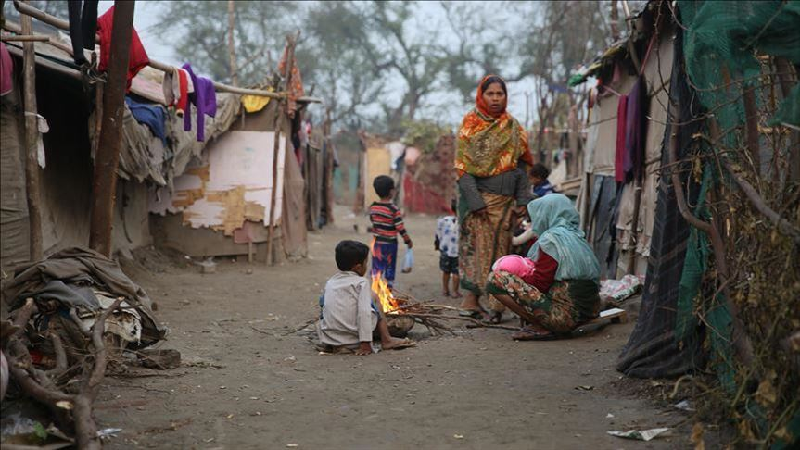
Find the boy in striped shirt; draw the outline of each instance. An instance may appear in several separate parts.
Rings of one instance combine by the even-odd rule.
[[[398,234],[402,237],[409,249],[413,247],[413,243],[404,226],[400,209],[392,202],[395,192],[394,180],[388,176],[382,175],[375,178],[373,184],[376,194],[380,197],[380,201],[373,203],[368,210],[374,236],[372,266],[371,274],[374,278],[379,272],[386,281],[389,288],[392,288],[395,276],[398,248]]]

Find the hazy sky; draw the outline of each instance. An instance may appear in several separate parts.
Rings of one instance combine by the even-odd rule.
[[[134,25],[150,57],[157,60],[175,65],[182,65],[184,61],[175,55],[170,45],[161,40],[157,35],[154,26],[157,22],[160,15],[160,5],[163,1],[140,1],[136,2],[134,21]],[[459,123],[462,116],[472,105],[463,105],[460,94],[441,92],[432,95],[426,99],[427,106],[420,111],[424,117],[455,125]],[[509,83],[509,111],[522,122],[526,116],[525,97],[525,91],[533,91],[533,80],[524,80],[516,83]],[[419,2],[419,15],[421,33],[425,33],[424,28],[431,27],[442,27],[445,21],[445,17],[441,8],[437,2]],[[109,7],[113,5],[113,1],[105,0],[99,2],[99,14],[104,13]],[[390,98],[395,98],[399,100],[400,88],[389,93]],[[508,32],[517,33],[523,30],[513,28]],[[530,111],[531,117],[535,116],[535,111]],[[398,78],[394,83],[403,83]],[[281,50],[276,49],[276,53]]]
[[[159,37],[154,27],[160,17],[165,0],[136,0],[134,26],[151,59],[178,66],[186,62],[175,54],[167,40]],[[443,90],[427,96],[424,100],[425,105],[419,109],[418,118],[432,119],[443,125],[457,126],[465,113],[473,106],[472,102],[464,105],[460,94]],[[409,25],[418,34],[411,39],[421,42],[429,40],[434,30],[449,29],[445,14],[438,1],[422,1],[417,4],[417,11]],[[532,79],[527,79],[520,82],[509,83],[509,111],[523,123],[526,118],[526,92],[533,92],[534,84]],[[385,100],[398,104],[403,91],[403,81],[399,76],[389,77],[387,83],[389,87]],[[527,25],[514,15],[497,20],[504,20],[502,33],[525,34]],[[100,0],[98,10],[99,15],[104,13],[115,3],[110,0]],[[376,105],[371,108],[366,108],[361,112],[379,114],[380,108]],[[533,107],[533,97],[531,96],[530,119],[532,123],[536,114]],[[439,40],[448,45],[448,33],[441,33]],[[484,36],[476,38],[475,45],[480,45],[480,39],[488,39]],[[6,2],[6,8],[14,9],[10,2]],[[515,65],[515,61],[509,60],[510,65]],[[274,53],[278,53],[283,49],[275,49]],[[455,38],[449,43],[456,43]]]

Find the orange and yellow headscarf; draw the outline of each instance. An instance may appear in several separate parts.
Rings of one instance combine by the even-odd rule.
[[[494,176],[516,168],[520,158],[529,165],[533,165],[533,159],[528,147],[527,134],[522,126],[506,110],[505,102],[502,111],[499,115],[492,115],[483,98],[482,84],[489,78],[495,75],[488,75],[479,82],[476,97],[476,108],[469,112],[464,118],[459,133],[455,161],[455,168],[460,179],[465,173],[481,178]]]

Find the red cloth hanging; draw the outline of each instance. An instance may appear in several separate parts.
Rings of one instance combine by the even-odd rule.
[[[618,182],[625,182],[625,169],[626,145],[626,132],[628,95],[620,95],[618,99],[616,140],[615,163],[615,180]]]
[[[188,99],[187,82],[188,77],[186,71],[182,69],[178,69],[176,70],[179,81],[179,86],[180,96],[177,101],[176,108],[182,111],[186,109]]]
[[[108,11],[97,19],[97,32],[99,36],[100,54],[100,59],[98,67],[100,71],[107,71],[109,61],[111,38],[113,26],[113,16],[115,7],[113,5]],[[126,92],[130,90],[132,80],[138,72],[149,63],[149,59],[136,31],[133,29],[130,50],[130,58],[128,68],[127,77]]]

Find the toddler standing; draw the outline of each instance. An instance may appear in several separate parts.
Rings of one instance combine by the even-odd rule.
[[[458,223],[455,213],[455,201],[451,202],[450,215],[444,216],[437,220],[437,229],[435,235],[435,249],[440,252],[439,266],[442,273],[442,277],[443,295],[455,298],[461,297],[459,290],[459,269],[458,250],[459,230]],[[452,295],[450,288],[450,282],[452,279]]]

